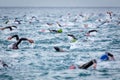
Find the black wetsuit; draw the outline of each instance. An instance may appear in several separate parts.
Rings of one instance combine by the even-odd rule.
[[[61,51],[59,47],[54,47],[54,49],[58,52],[60,52]]]
[[[47,25],[53,25],[53,23],[47,23]]]
[[[67,35],[71,37],[72,37],[72,38],[77,40],[77,39],[74,35],[70,34]]]
[[[112,54],[108,52],[108,54],[107,52],[108,56],[113,57],[113,54]]]
[[[97,32],[97,30],[92,30],[88,31],[88,33],[95,32]]]
[[[57,33],[59,31],[55,30],[50,30],[48,31]]]
[[[1,63],[3,67],[8,67],[8,66],[5,62],[0,60]]]
[[[88,62],[89,63],[83,64],[84,65],[77,67],[81,69],[86,69],[93,65],[95,63],[97,63],[95,59],[92,60]]]
[[[103,21],[102,23],[97,26],[98,28],[106,23],[107,23],[107,21]]]
[[[2,62],[3,67],[8,67],[8,65],[4,62]]]
[[[19,22],[23,20],[18,20],[16,17],[14,22],[18,22],[18,24],[21,24],[21,22]]]
[[[63,27],[59,24],[58,22],[58,26],[61,27]]]
[[[14,43],[12,48],[14,49],[18,49],[18,46],[22,41],[27,40],[29,39],[26,38],[22,38],[20,39],[15,43]]]
[[[19,40],[19,36],[17,35],[13,35],[12,38],[14,38],[15,37],[17,41]]]
[[[11,32],[13,30],[12,27],[17,28],[16,26],[8,26],[3,29],[10,29]]]

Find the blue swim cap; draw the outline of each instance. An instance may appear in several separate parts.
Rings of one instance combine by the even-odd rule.
[[[105,54],[101,56],[100,59],[100,60],[104,61],[109,60],[109,59],[108,55]]]

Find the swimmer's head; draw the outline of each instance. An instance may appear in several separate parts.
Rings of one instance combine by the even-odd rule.
[[[58,33],[62,33],[62,29],[60,29],[59,28]]]
[[[106,61],[109,60],[108,54],[106,52],[105,54],[100,57],[100,58],[102,61]]]
[[[76,69],[76,66],[72,65],[68,68],[71,69]]]

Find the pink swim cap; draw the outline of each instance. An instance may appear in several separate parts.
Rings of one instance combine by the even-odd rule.
[[[72,65],[68,68],[71,69],[76,69],[76,66]]]

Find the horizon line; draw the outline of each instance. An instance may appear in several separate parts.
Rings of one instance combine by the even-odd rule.
[[[120,8],[120,6],[0,6],[0,8]]]

